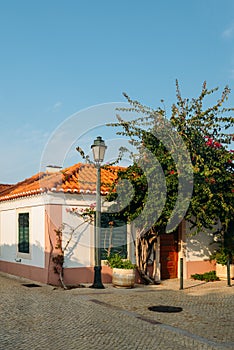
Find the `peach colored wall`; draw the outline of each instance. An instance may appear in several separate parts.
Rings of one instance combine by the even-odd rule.
[[[46,269],[25,265],[14,263],[7,262],[3,261],[0,261],[0,271],[17,276],[27,278],[33,281],[54,285],[60,285],[59,279],[57,273],[56,275],[52,269],[49,270],[50,274],[48,279],[48,270]],[[88,283],[92,284],[94,279],[94,267],[82,267],[80,268],[70,268],[64,269],[64,280],[65,284],[70,285],[75,285],[84,283]],[[102,283],[111,283],[112,277],[112,270],[107,266],[102,266]]]
[[[64,269],[64,280],[65,284],[70,285],[74,284],[75,285],[77,284],[88,283],[92,284],[94,280],[94,267],[81,267],[79,268],[70,268]],[[102,266],[101,274],[103,283],[111,283],[112,277],[112,270],[107,266]]]
[[[194,274],[199,273],[199,274],[211,271],[215,271],[216,270],[215,263],[208,260],[204,260],[206,261],[188,261],[186,265],[187,265],[187,278],[190,278],[192,274]]]
[[[17,276],[23,277],[26,278],[43,283],[47,283],[47,273],[46,269],[41,268],[33,266],[26,265],[8,262],[4,261],[0,261],[0,271]]]
[[[50,204],[45,206],[45,268],[47,272],[47,283],[49,284],[53,284],[57,285],[58,283],[58,276],[54,271],[54,264],[52,260],[53,254],[54,256],[57,252],[56,248],[55,250],[56,244],[56,234],[55,230],[59,228],[61,226],[62,222],[62,206],[58,204],[58,205],[54,204]]]

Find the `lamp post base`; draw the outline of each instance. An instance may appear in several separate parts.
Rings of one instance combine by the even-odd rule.
[[[95,266],[94,269],[94,281],[92,285],[91,284],[90,288],[102,289],[105,289],[104,285],[102,284],[101,275],[101,266]]]

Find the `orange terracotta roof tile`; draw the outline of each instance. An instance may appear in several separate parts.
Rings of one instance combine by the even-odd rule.
[[[57,172],[41,172],[25,180],[14,185],[7,185],[2,191],[0,186],[0,201],[4,201],[22,197],[34,195],[46,192],[82,193],[96,193],[96,169],[94,165],[79,163]],[[117,166],[112,166],[110,167],[101,169],[101,194],[108,194],[111,185],[117,178],[117,171],[125,168]]]
[[[1,193],[10,188],[12,185],[8,184],[0,184],[0,193]]]

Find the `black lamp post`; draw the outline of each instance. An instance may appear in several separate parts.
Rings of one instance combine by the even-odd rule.
[[[107,147],[104,142],[100,136],[98,136],[91,147],[93,152],[93,156],[97,171],[96,190],[96,208],[95,231],[95,256],[94,277],[94,281],[91,288],[103,289],[105,288],[102,283],[101,274],[101,259],[100,244],[101,222],[101,196],[100,192],[101,182],[101,168],[100,170],[101,163],[104,159],[105,151]]]

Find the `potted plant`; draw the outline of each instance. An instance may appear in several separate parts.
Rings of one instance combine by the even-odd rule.
[[[131,261],[127,259],[123,259],[120,254],[116,253],[112,254],[111,254],[105,259],[107,260],[106,264],[112,268],[112,283],[115,287],[119,287],[130,288],[134,287],[135,281],[135,269],[136,265],[134,265]]]

